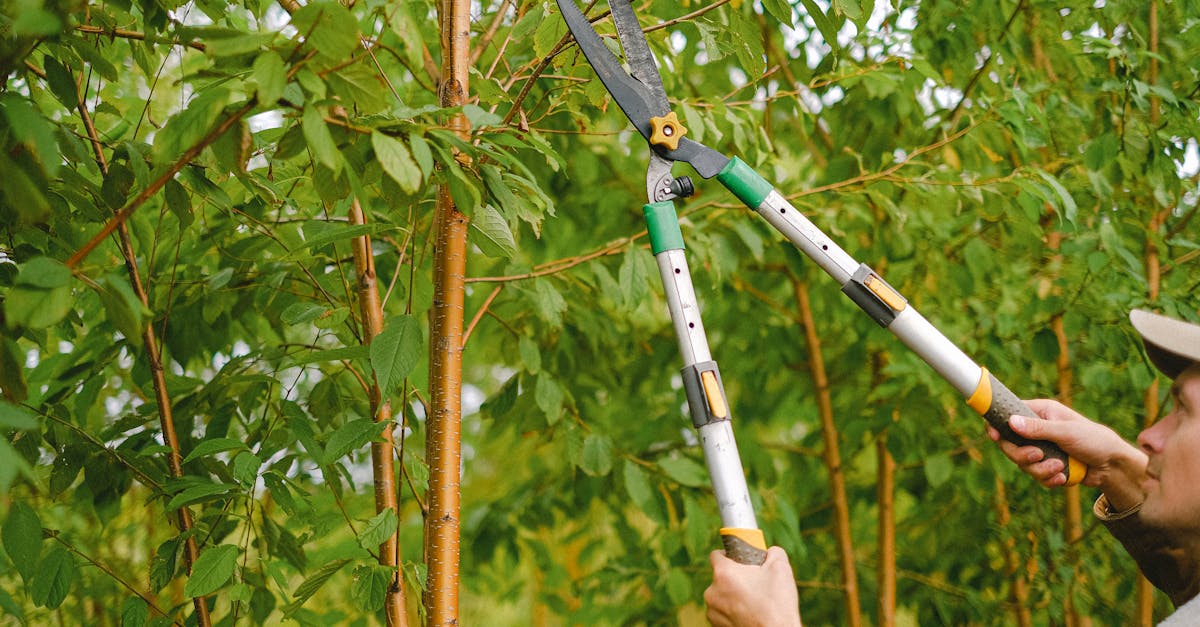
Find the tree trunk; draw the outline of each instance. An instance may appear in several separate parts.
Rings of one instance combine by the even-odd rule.
[[[454,205],[448,186],[442,185],[438,192],[434,221],[434,295],[430,318],[430,412],[428,417],[427,458],[430,468],[429,507],[425,533],[427,576],[425,602],[428,624],[440,626],[458,625],[460,501],[462,359],[466,254],[468,218]],[[468,85],[470,5],[466,0],[442,0],[438,6],[443,49],[442,84],[438,87],[442,107],[455,107],[464,104]],[[465,118],[458,114],[451,123],[452,128],[465,138],[468,128]]]
[[[824,460],[829,473],[829,479],[835,514],[835,529],[842,571],[842,581],[847,612],[846,626],[860,627],[862,623],[853,546],[849,518],[849,509],[838,444],[838,436],[834,421],[830,391],[823,361],[820,342],[814,323],[807,287],[804,282],[793,279],[794,291],[804,328],[811,372],[817,392],[818,406],[825,448]]]
[[[392,407],[387,392],[381,390],[377,379],[373,375],[369,392],[371,412],[375,421],[386,424],[379,441],[373,442],[371,446],[376,514],[390,509],[399,517],[394,465],[394,431]],[[356,273],[356,286],[362,323],[362,343],[367,346],[383,331],[383,312],[376,281],[376,273],[370,236],[365,235],[354,238],[352,246]],[[390,627],[407,627],[406,603],[400,556],[398,525],[397,530],[378,547],[380,564],[396,569],[392,583],[385,597],[386,624]],[[351,202],[350,223],[357,225],[366,224],[367,219],[357,198]]]
[[[1031,612],[1028,606],[1028,586],[1025,574],[1021,569],[1021,559],[1015,547],[1015,539],[1009,535],[1003,540],[1003,550],[1007,574],[1011,582],[1010,591],[1010,597],[1018,627],[1032,627],[1032,622]],[[997,474],[995,481],[995,501],[998,523],[1001,528],[1007,527],[1011,520],[1011,514],[1003,482]]]
[[[877,575],[878,591],[878,627],[895,627],[896,589],[895,519],[894,502],[894,482],[895,462],[887,447],[887,434],[886,429],[877,439],[878,495],[879,519],[878,523],[879,563]]]

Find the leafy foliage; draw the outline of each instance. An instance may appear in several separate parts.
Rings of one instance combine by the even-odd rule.
[[[373,621],[393,572],[374,563],[379,538],[398,527],[411,609],[419,596],[427,371],[422,365],[431,300],[431,215],[438,183],[472,219],[466,319],[479,315],[466,346],[462,536],[463,624],[663,624],[698,620],[719,521],[684,407],[675,344],[641,222],[645,148],[570,42],[553,1],[483,2],[474,13],[472,103],[454,111],[437,107],[439,39],[432,0],[237,4],[0,2],[0,312],[0,491],[7,495],[0,537],[0,612],[31,624],[110,610],[132,625],[186,619],[182,596],[210,593],[216,620],[364,624]],[[854,256],[877,268],[955,342],[1025,396],[1054,395],[1061,349],[1049,323],[1062,318],[1077,407],[1132,437],[1144,419],[1141,397],[1154,376],[1124,318],[1139,305],[1197,319],[1196,81],[1190,56],[1200,45],[1200,16],[1185,2],[1158,2],[1158,50],[1150,50],[1148,3],[1131,0],[1040,2],[808,0],[706,5],[660,0],[639,6],[652,48],[689,136],[752,164]],[[876,441],[884,434],[898,465],[895,491],[901,612],[921,624],[1010,624],[1009,545],[1032,573],[1027,604],[1043,622],[1059,622],[1067,598],[1099,624],[1126,623],[1137,570],[1101,532],[1069,544],[1059,522],[1060,496],[1035,486],[1003,461],[950,388],[846,301],[824,276],[712,182],[698,182],[699,194],[679,207],[706,328],[734,409],[741,452],[766,537],[788,549],[801,581],[804,618],[813,624],[843,623],[821,436],[791,281],[808,281],[831,388],[864,600],[875,597]],[[366,445],[378,436],[367,388],[373,376],[393,403],[405,437],[400,516],[375,514]],[[385,306],[385,332],[364,347],[350,242],[369,233]],[[148,327],[161,355],[184,476],[172,477],[143,331]],[[148,305],[130,279],[116,234],[74,258],[121,211]],[[996,477],[1005,485],[1013,520],[998,515]],[[470,142],[446,126],[457,112],[470,120]],[[196,520],[186,535],[171,523],[182,507]],[[188,538],[201,548],[191,576],[184,565]],[[362,205],[368,224],[348,223],[352,198]]]

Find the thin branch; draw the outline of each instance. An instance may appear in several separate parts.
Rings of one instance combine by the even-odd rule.
[[[562,259],[546,264],[546,267],[526,273],[515,275],[483,277],[470,277],[466,279],[466,283],[507,282],[530,279],[555,274],[600,257],[614,254],[631,243],[647,235],[647,231],[643,230],[631,236],[618,240],[598,250],[579,256]]]
[[[465,348],[472,333],[475,327],[495,299],[503,288],[506,283],[499,283],[493,290],[485,300],[475,314],[464,332],[461,345]]]
[[[789,199],[793,199],[825,192],[888,178],[896,172],[914,162],[915,158],[943,147],[961,138],[979,126],[983,122],[976,122],[938,141],[918,149],[913,152],[903,161],[896,163],[881,171],[862,175],[802,191],[788,196]]]
[[[154,599],[128,582],[109,567],[86,554],[62,538],[60,534],[52,531],[49,535],[71,552],[82,558],[141,599],[152,609],[160,615],[166,617],[170,615],[158,605]],[[172,618],[172,624],[183,627],[183,623]]]
[[[981,78],[990,68],[991,62],[995,55],[990,53],[980,67],[972,76],[962,91],[962,96],[951,113],[949,128],[954,128],[961,116],[963,108],[970,94]],[[1002,29],[999,37],[1001,41],[1006,37],[1011,27],[1026,4],[1026,0],[1020,0]]]
[[[110,28],[88,25],[77,25],[76,30],[83,33],[107,36],[111,38],[120,38],[136,40],[148,40],[145,33],[122,29]],[[185,46],[200,51],[206,51],[206,44],[195,41],[164,40],[153,36],[150,40],[155,43],[167,43],[179,46]]]
[[[53,421],[69,429],[112,457],[129,470],[146,486],[157,491],[162,491],[162,485],[147,475],[122,456],[120,452],[108,446],[89,432],[70,422],[28,406],[24,407],[36,412],[43,417]]]
[[[501,4],[488,28],[478,39],[476,45],[470,55],[469,66],[474,67],[494,38],[500,27],[503,23],[503,19],[507,13],[512,0],[502,0]]]
[[[643,33],[648,33],[658,30],[669,28],[678,24],[691,21],[730,2],[732,0],[717,0],[716,2],[701,8],[693,12],[643,29]]]
[[[104,227],[67,260],[66,266],[73,269],[122,224],[139,208],[152,197],[170,180],[206,148],[232,127],[254,108],[258,102],[253,98],[237,110],[190,148],[165,171],[111,217]]]

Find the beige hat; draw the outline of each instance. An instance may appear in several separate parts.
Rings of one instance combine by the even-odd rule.
[[[1131,310],[1130,321],[1141,336],[1147,353],[1151,361],[1161,372],[1174,379],[1191,364],[1200,361],[1200,324],[1191,323],[1143,310]]]

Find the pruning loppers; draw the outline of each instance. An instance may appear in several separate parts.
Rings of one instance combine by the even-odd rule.
[[[651,146],[646,182],[648,202],[643,208],[652,250],[658,265],[684,364],[682,375],[691,417],[699,434],[724,527],[720,531],[727,556],[744,564],[761,564],[765,558],[765,540],[756,523],[731,426],[731,415],[716,362],[712,360],[684,252],[684,245],[673,201],[693,194],[694,186],[688,176],[675,177],[671,170],[676,161],[687,162],[703,180],[714,177],[750,209],[761,216],[838,283],[844,293],[880,326],[889,330],[965,397],[967,404],[1012,443],[1038,446],[1046,457],[1063,460],[1069,486],[1080,483],[1087,471],[1086,465],[1070,458],[1052,442],[1027,440],[1013,432],[1006,422],[1011,415],[1038,416],[987,369],[974,362],[930,323],[903,296],[867,265],[853,259],[782,196],[774,187],[738,157],[729,157],[686,137],[687,130],[671,109],[656,65],[629,0],[608,0],[613,20],[629,72],[608,49],[574,0],[556,0],[568,27],[587,60],[623,112]]]

